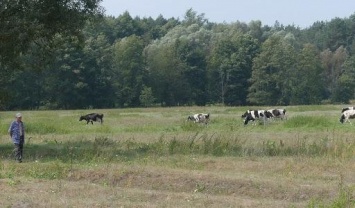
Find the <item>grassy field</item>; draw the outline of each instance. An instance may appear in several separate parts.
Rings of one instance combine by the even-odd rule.
[[[339,119],[342,106],[330,105],[321,106],[287,106],[288,120],[268,122],[265,126],[261,124],[244,126],[241,116],[248,107],[186,107],[51,111],[21,111],[27,131],[23,163],[16,163],[11,156],[13,148],[7,130],[16,112],[0,112],[0,207],[160,207],[340,207],[355,207],[355,125],[340,124]],[[93,112],[104,113],[104,124],[86,125],[85,121],[79,122],[80,115]],[[211,113],[211,122],[207,126],[186,121],[188,115],[201,112]]]

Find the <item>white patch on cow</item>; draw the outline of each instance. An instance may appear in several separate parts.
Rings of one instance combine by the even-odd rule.
[[[343,108],[341,112],[343,113],[344,112],[348,110],[355,110],[355,107],[354,107],[350,106],[352,107],[347,107]]]
[[[343,112],[342,113],[342,114],[340,118],[340,122],[343,123],[350,122],[348,123],[352,124],[350,120],[350,119],[354,119],[355,117],[355,110],[347,110]]]
[[[270,113],[271,113],[272,117],[273,120],[277,118],[282,120],[285,119],[286,119],[286,109],[270,109],[266,111]]]
[[[195,114],[192,116],[188,116],[188,120],[194,121],[194,123],[203,123],[207,125],[210,119],[210,114],[200,113],[199,114]]]

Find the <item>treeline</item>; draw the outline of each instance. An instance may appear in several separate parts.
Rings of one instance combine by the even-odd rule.
[[[264,25],[259,21],[226,23],[211,23],[204,16],[190,9],[182,20],[160,16],[156,19],[133,17],[127,12],[117,17],[107,16],[97,16],[88,20],[81,32],[82,36],[65,36],[56,34],[49,44],[38,41],[30,44],[30,48],[19,56],[14,70],[7,70],[10,65],[0,65],[6,78],[1,80],[0,108],[8,110],[17,109],[60,109],[105,108],[150,106],[205,105],[209,104],[240,105],[292,105],[334,103],[347,103],[354,98],[355,76],[355,14],[347,18],[335,18],[328,22],[319,21],[307,28],[302,28],[292,25],[283,26],[277,22],[272,26]]]

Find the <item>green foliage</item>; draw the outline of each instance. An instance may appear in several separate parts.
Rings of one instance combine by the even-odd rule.
[[[155,99],[153,95],[152,89],[150,87],[144,86],[143,87],[141,94],[139,98],[140,99],[140,103],[145,107],[149,107],[153,106]]]
[[[149,69],[149,81],[147,86],[151,86],[155,97],[157,102],[167,106],[172,106],[177,105],[178,101],[184,101],[182,104],[187,102],[190,92],[187,81],[183,75],[183,71],[186,66],[183,61],[178,58],[175,51],[175,42],[176,37],[170,37],[170,36],[180,32],[180,27],[177,27],[169,33],[162,39],[157,41],[146,47],[145,52],[145,56],[147,60],[147,65]]]
[[[80,109],[148,106],[154,103],[166,106],[221,104],[234,106],[245,105],[284,105],[317,104],[329,101],[333,103],[347,103],[354,98],[354,19],[354,14],[349,18],[336,18],[328,22],[317,22],[304,30],[294,26],[283,26],[278,23],[271,26],[263,26],[259,20],[252,21],[248,24],[238,22],[227,24],[211,23],[201,14],[189,9],[181,21],[172,18],[166,19],[161,15],[155,19],[148,17],[132,17],[127,11],[117,17],[101,17],[100,0],[60,1],[20,1],[14,2],[6,0],[0,6],[0,44],[2,49],[0,53],[0,109]],[[148,86],[152,92],[146,90],[143,86]]]
[[[249,89],[248,100],[251,104],[266,105],[286,105],[290,104],[290,96],[292,88],[290,85],[292,78],[292,71],[295,70],[296,60],[296,51],[293,45],[293,42],[288,39],[288,34],[280,33],[275,34],[266,40],[262,45],[261,52],[254,60],[253,70],[251,78],[251,85]]]
[[[343,66],[341,75],[338,78],[336,82],[336,86],[334,90],[334,94],[332,98],[334,102],[346,103],[350,102],[348,101],[353,98],[355,86],[355,57],[353,56],[347,58]]]
[[[114,67],[112,75],[114,76],[115,95],[116,102],[120,103],[120,106],[139,106],[139,97],[143,88],[143,81],[145,77],[143,61],[143,53],[144,45],[142,39],[139,37],[134,35],[125,38],[117,42],[114,47],[113,52],[114,50],[113,63]]]
[[[216,40],[215,46],[211,54],[211,58],[209,62],[210,66],[209,77],[210,75],[210,87],[211,95],[222,100],[212,100],[215,102],[220,102],[229,105],[246,105],[247,91],[249,85],[248,81],[251,77],[253,60],[258,53],[259,45],[255,39],[250,36],[237,33],[232,33],[229,29],[223,32],[223,37]],[[221,86],[216,89],[215,90],[216,86]]]
[[[303,105],[316,104],[320,103],[324,96],[324,92],[325,90],[323,80],[319,78],[322,77],[322,73],[321,62],[319,57],[318,52],[314,45],[306,44],[299,55],[298,62],[297,70],[291,71],[291,88],[290,92],[291,96],[290,103],[296,105]]]
[[[320,56],[321,56],[322,63],[324,70],[324,79],[326,83],[326,91],[328,95],[332,102],[339,102],[342,98],[343,100],[342,95],[338,95],[341,91],[342,86],[339,86],[339,77],[340,79],[342,72],[343,74],[343,65],[344,63],[347,59],[349,55],[347,49],[342,46],[338,48],[333,52],[328,49],[325,50],[321,52]],[[348,97],[344,97],[345,100]]]
[[[3,0],[0,5],[0,23],[1,27],[0,32],[0,44],[2,48],[0,52],[0,66],[7,65],[16,65],[17,58],[22,54],[26,53],[32,43],[35,42],[39,45],[43,46],[43,50],[49,51],[47,47],[52,44],[51,39],[59,33],[65,36],[76,36],[82,39],[80,31],[83,27],[86,20],[89,19],[89,15],[99,14],[102,10],[99,6],[100,0],[58,1],[19,1]]]

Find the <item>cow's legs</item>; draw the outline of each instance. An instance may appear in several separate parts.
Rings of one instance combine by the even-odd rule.
[[[253,126],[257,125],[257,124],[256,120],[250,120],[252,121],[252,125],[255,125]]]
[[[352,126],[352,124],[349,118],[346,118],[344,123],[349,122]]]

